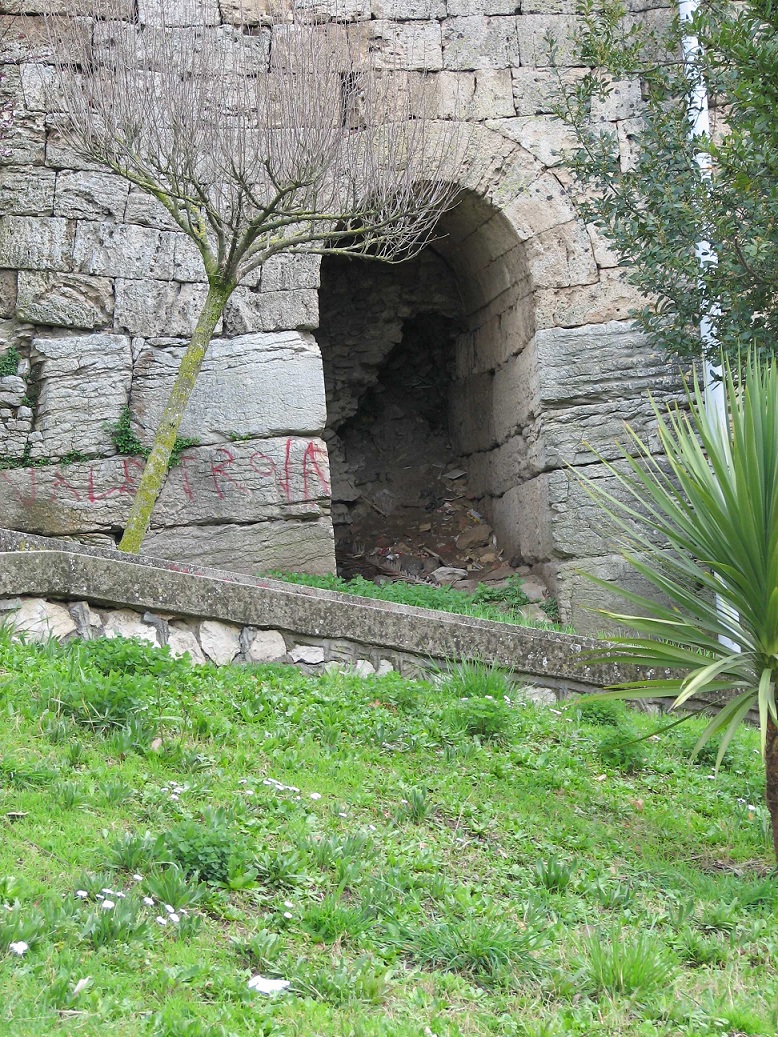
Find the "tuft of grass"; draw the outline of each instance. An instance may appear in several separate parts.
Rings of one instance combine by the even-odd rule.
[[[534,953],[544,942],[543,934],[530,926],[521,927],[502,918],[465,916],[450,916],[406,926],[396,936],[396,945],[417,966],[464,974],[483,982],[502,980],[510,970],[531,973],[538,968]]]
[[[588,980],[594,990],[611,996],[643,994],[665,986],[671,982],[677,971],[677,964],[668,948],[651,932],[630,933],[622,929],[613,929],[609,933],[592,935],[583,942],[586,955],[585,971]]]

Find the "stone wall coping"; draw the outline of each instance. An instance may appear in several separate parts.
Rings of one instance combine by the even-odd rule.
[[[631,679],[632,672],[593,660],[587,655],[603,643],[578,635],[519,626],[374,600],[242,574],[175,563],[0,529],[0,598],[30,595],[51,599],[84,600],[96,604],[216,620],[255,628],[284,630],[304,637],[346,639],[369,646],[408,652],[434,662],[481,659],[508,669],[532,682],[572,691],[586,691]]]

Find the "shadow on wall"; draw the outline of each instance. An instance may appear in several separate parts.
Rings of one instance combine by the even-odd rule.
[[[442,219],[435,242],[414,259],[394,266],[330,257],[322,261],[319,340],[323,358],[328,410],[327,438],[333,481],[333,512],[339,568],[345,576],[358,572],[372,577],[386,565],[417,577],[444,563],[466,569],[471,579],[497,568],[506,570],[545,560],[537,554],[537,517],[524,513],[515,494],[528,474],[524,433],[535,412],[524,349],[533,336],[532,299],[522,248],[505,219],[473,194],[465,193],[457,206]]]

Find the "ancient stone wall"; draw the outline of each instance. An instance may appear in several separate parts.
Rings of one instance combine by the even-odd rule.
[[[552,113],[558,75],[550,68],[546,38],[555,35],[561,76],[571,82],[583,73],[574,63],[578,20],[570,0],[419,0],[349,0],[347,15],[361,22],[370,48],[408,72],[430,69],[437,116],[450,119],[465,98],[473,132],[461,176],[462,200],[443,220],[433,249],[449,270],[465,322],[454,347],[450,427],[495,530],[508,549],[543,572],[558,595],[564,617],[585,629],[594,622],[579,610],[591,595],[574,571],[584,564],[610,580],[623,572],[600,520],[567,465],[604,479],[587,444],[612,457],[626,421],[649,435],[652,417],[646,393],[674,393],[676,380],[632,329],[627,315],[643,302],[620,277],[614,257],[593,229],[582,224],[571,206],[561,154],[568,137]],[[191,244],[148,197],[78,157],[63,141],[45,48],[34,40],[43,0],[0,0],[0,10],[15,14],[2,89],[14,98],[18,116],[0,163],[0,525],[112,543],[123,523],[138,471],[138,460],[120,455],[108,430],[129,406],[135,433],[147,444],[176,359],[189,333],[205,288],[200,258]],[[334,565],[323,372],[317,336],[320,263],[314,256],[275,259],[231,299],[182,431],[202,444],[185,452],[158,505],[146,548],[175,560],[195,560],[250,572],[273,567],[327,571]],[[613,125],[626,162],[640,107],[639,85],[624,83],[593,107],[593,118]],[[235,45],[236,2],[208,0],[209,11]],[[138,0],[136,16],[143,25],[155,24],[160,0]],[[647,0],[632,0],[633,18],[664,18]],[[111,25],[83,19],[83,30],[104,41]],[[83,15],[92,4],[62,2],[63,10]],[[249,36],[263,61],[268,39]],[[314,6],[324,19],[327,0]]]

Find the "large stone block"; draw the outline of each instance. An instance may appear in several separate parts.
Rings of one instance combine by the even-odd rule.
[[[89,329],[108,326],[112,323],[114,306],[113,284],[110,279],[85,275],[21,270],[19,274],[18,285],[17,314],[20,319],[36,324]]]
[[[51,215],[53,206],[55,177],[53,171],[37,169],[32,172],[29,168],[10,167],[0,167],[0,215],[22,215],[45,216]]]
[[[256,574],[276,570],[306,572],[324,575],[335,571],[334,540],[330,518],[321,518],[310,522],[296,521],[266,522],[250,525],[225,525],[151,531],[144,540],[143,552],[149,556],[187,563],[209,565],[228,570]]]
[[[43,163],[45,154],[45,117],[38,113],[25,115],[18,113],[3,139],[3,149],[0,153],[0,165],[39,165]]]
[[[116,279],[116,303],[115,320],[117,326],[133,335],[156,338],[164,336],[177,337],[191,336],[207,296],[207,285],[145,279],[141,280]],[[217,334],[221,329],[221,320],[217,326]]]
[[[498,17],[490,18],[478,14],[470,16],[449,18],[443,23],[443,58],[444,68],[453,70],[504,69],[519,64],[519,40],[516,17]]]
[[[0,270],[0,319],[10,318],[14,314],[16,305],[17,293],[17,273],[12,270]]]
[[[74,225],[65,219],[10,215],[0,218],[0,267],[22,270],[41,270],[70,271],[73,265]]]
[[[647,300],[637,289],[627,283],[620,270],[601,270],[599,281],[590,285],[578,286],[567,289],[556,289],[538,290],[535,294],[536,318],[537,328],[544,329],[578,328],[587,325],[599,325],[614,321],[624,321],[644,308]]]
[[[113,448],[108,425],[116,422],[128,400],[131,378],[131,362],[130,339],[123,335],[93,334],[66,338],[37,338],[33,340],[34,359],[40,363],[41,390],[37,407],[36,430],[42,434],[32,449],[32,458],[60,457],[75,451],[87,454],[111,453]]]
[[[63,126],[64,115],[53,113],[46,116],[46,147],[45,156],[46,166],[53,169],[82,170],[87,170],[105,173],[105,167],[84,155],[71,140]]]
[[[62,110],[62,95],[58,85],[58,79],[56,70],[53,66],[41,63],[28,62],[21,66],[20,72],[21,80],[20,87],[25,106],[28,111],[46,114]]]
[[[196,70],[200,58],[193,59],[192,55],[200,52],[205,45],[211,49],[215,66],[229,72],[235,71],[246,75],[259,74],[267,71],[270,47],[267,34],[254,35],[242,33],[239,28],[227,25],[206,40],[196,28],[187,26],[163,28],[159,25],[140,26],[111,20],[95,22],[93,44],[95,53],[99,60],[109,64],[113,62],[119,46],[122,53],[136,54],[139,61],[151,71],[163,71],[164,64],[182,73]]]
[[[516,116],[553,115],[559,102],[560,85],[564,87],[574,87],[586,73],[586,69],[557,69],[513,68],[512,72],[513,96]]]
[[[75,268],[85,273],[122,278],[172,280],[204,282],[205,273],[201,257],[194,243],[182,233],[170,233],[150,228],[109,222],[91,222],[80,220],[77,225],[73,252]]]
[[[123,218],[129,189],[128,182],[113,174],[88,171],[68,172],[58,172],[54,205],[54,215],[72,219],[97,220],[107,216],[119,219]]]
[[[503,215],[510,223],[519,239],[525,241],[532,236],[572,221],[576,219],[576,213],[571,203],[560,188],[559,181],[550,173],[544,173],[534,179],[505,206]]]
[[[324,427],[326,415],[321,356],[314,338],[309,334],[294,332],[242,336],[231,340],[216,339],[211,344],[181,427],[181,435],[199,438],[204,443],[223,442],[232,435],[257,437],[290,434],[317,434]],[[148,442],[158,422],[183,354],[182,344],[162,341],[137,343],[132,396],[132,410],[144,440]]]
[[[559,119],[553,116],[534,116],[510,118],[495,118],[495,113],[490,113],[486,118],[485,124],[491,129],[499,132],[525,149],[543,165],[549,167],[561,164],[577,144],[573,131]]]
[[[242,335],[258,332],[280,331],[292,329],[315,330],[319,323],[318,291],[312,290],[270,292],[256,291],[241,286],[236,289],[225,308],[224,321],[226,334]]]
[[[660,351],[650,346],[645,337],[630,324],[614,321],[607,324],[573,329],[547,329],[536,332],[535,340],[540,376],[540,397],[543,404],[557,408],[563,403],[581,404],[633,398],[649,391],[662,393],[677,391],[679,384],[677,367],[669,364]]]
[[[629,613],[642,612],[618,593],[619,588],[656,600],[657,591],[645,580],[619,554],[609,554],[604,556],[582,558],[575,561],[563,563],[557,567],[555,575],[556,595],[563,621],[574,626],[577,633],[592,636],[626,631],[624,625],[604,614],[604,612]],[[613,590],[595,583],[588,575],[607,582]]]
[[[263,292],[280,292],[304,289],[318,289],[320,285],[320,273],[321,257],[317,255],[282,254],[271,257],[261,268],[261,287]]]
[[[581,34],[581,19],[573,14],[522,14],[519,19],[518,31],[520,48],[520,65],[524,67],[549,67],[553,64],[560,66],[579,66],[583,63],[579,54]],[[553,38],[556,49],[553,63],[551,59],[549,37]]]
[[[373,14],[379,19],[403,21],[410,20],[440,20],[446,17],[446,0],[373,0],[372,7]]]
[[[395,22],[384,19],[377,19],[369,23],[369,48],[377,68],[412,71],[436,71],[443,67],[441,43],[441,26],[437,21]]]
[[[525,242],[526,258],[536,289],[559,288],[596,283],[600,277],[594,257],[591,240],[584,226],[578,221],[571,222],[536,235]]]
[[[177,232],[179,228],[171,216],[158,200],[141,190],[131,189],[128,195],[125,211],[125,221],[130,224],[136,224],[168,231]]]
[[[165,25],[169,27],[181,27],[195,25],[219,25],[221,18],[217,0],[198,0],[197,5],[188,0],[139,0],[138,7],[139,20],[142,25]]]

